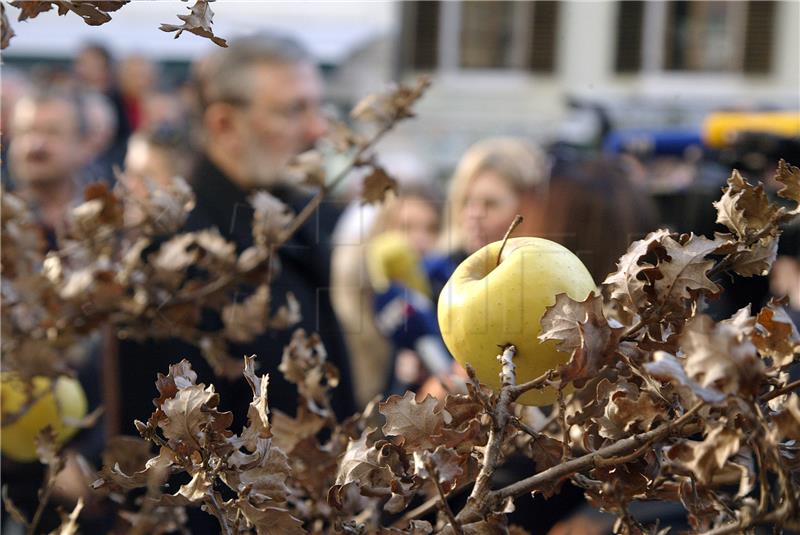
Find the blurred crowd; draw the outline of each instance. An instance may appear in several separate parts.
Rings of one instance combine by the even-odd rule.
[[[631,242],[662,226],[711,236],[716,229],[713,204],[733,167],[775,192],[771,177],[779,158],[800,165],[800,132],[734,126],[717,142],[702,132],[667,130],[619,131],[599,107],[574,102],[569,120],[589,119],[598,126],[590,137],[559,136],[545,147],[521,138],[497,137],[481,140],[468,148],[456,166],[444,174],[413,165],[414,155],[386,155],[386,168],[396,158],[399,189],[382,206],[363,205],[356,189],[344,189],[298,232],[280,253],[281,274],[273,283],[274,308],[284,304],[286,290],[292,290],[305,312],[300,327],[320,333],[331,360],[343,373],[333,406],[340,417],[348,416],[375,397],[410,391],[437,396],[463,388],[464,372],[451,358],[439,335],[435,311],[439,291],[459,263],[485,245],[501,239],[517,213],[525,217],[514,236],[541,236],[561,243],[577,253],[599,285]],[[280,170],[295,156],[314,147],[329,129],[324,108],[324,82],[312,58],[298,43],[281,36],[263,35],[241,39],[193,65],[191,78],[176,86],[163,86],[158,63],[142,56],[113,57],[101,44],[85,45],[67,70],[2,68],[2,185],[33,205],[51,248],[56,248],[70,208],[80,202],[83,187],[101,180],[126,195],[138,195],[179,175],[187,178],[198,199],[184,231],[215,227],[241,251],[252,244],[247,198],[254,190],[265,188],[297,212],[310,200],[310,192],[284,180]],[[244,418],[250,394],[242,380],[216,378],[198,349],[175,341],[103,342],[96,343],[81,376],[93,404],[106,406],[106,424],[74,445],[96,461],[104,443],[113,434],[136,435],[133,419],[145,420],[151,411],[155,377],[181,358],[189,358],[203,383],[215,382],[225,408]],[[719,320],[750,302],[756,310],[773,295],[789,297],[789,312],[800,319],[800,235],[796,224],[783,236],[772,276],[728,279],[722,298],[708,303],[708,312]],[[577,533],[603,533],[603,522],[581,507],[578,491],[569,490],[545,504],[540,498],[518,508],[512,520],[538,533],[568,533],[572,524]],[[230,359],[257,353],[264,372],[270,372],[270,407],[290,413],[295,411],[294,387],[276,370],[291,333],[266,333],[251,344],[230,345]],[[6,465],[4,472],[23,507],[36,503],[33,467]],[[89,504],[84,516],[99,532],[112,526],[106,512]],[[74,475],[61,496],[66,502],[84,492]],[[533,467],[510,464],[507,478]],[[213,329],[219,318],[211,318],[201,327]]]

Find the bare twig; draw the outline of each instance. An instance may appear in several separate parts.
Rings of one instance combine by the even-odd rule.
[[[450,523],[450,525],[457,535],[463,535],[463,531],[452,510],[449,504],[445,493],[439,481],[438,471],[429,458],[425,462],[426,469],[430,475],[438,494],[440,503],[440,507],[447,517]]]
[[[498,357],[502,364],[501,378],[503,386],[500,391],[498,401],[491,414],[492,418],[492,425],[490,429],[481,469],[469,498],[480,500],[489,492],[491,479],[500,460],[503,441],[506,427],[511,416],[509,406],[512,401],[510,391],[516,382],[515,367],[513,360],[516,350],[515,346],[509,344]]]
[[[534,475],[497,490],[488,492],[469,503],[457,516],[462,525],[480,520],[485,513],[506,500],[532,491],[546,484],[558,481],[575,473],[596,467],[606,459],[626,455],[637,450],[643,454],[650,449],[641,447],[645,444],[657,442],[673,434],[692,434],[694,428],[682,429],[696,414],[705,403],[700,402],[677,419],[659,426],[655,429],[626,438],[598,450],[567,461]]]
[[[233,535],[233,532],[231,528],[227,523],[226,516],[216,497],[216,494],[212,486],[212,488],[208,494],[210,498],[208,502],[214,511],[215,515],[219,520],[222,531],[224,533],[227,535]]]
[[[569,457],[570,452],[569,441],[569,427],[566,420],[566,407],[563,390],[563,385],[559,385],[557,392],[558,413],[561,424],[562,434],[562,462],[566,461]]]
[[[792,519],[790,513],[790,508],[788,503],[784,503],[777,509],[769,513],[756,515],[749,519],[744,519],[724,525],[706,532],[703,535],[724,535],[745,533],[748,529],[758,526],[773,525],[782,525],[791,529],[800,529],[800,523],[796,519]]]
[[[555,373],[554,370],[549,370],[540,376],[534,379],[518,385],[511,385],[508,387],[509,395],[512,401],[518,398],[527,391],[531,390],[544,388],[546,386],[552,381]]]
[[[800,379],[798,379],[785,385],[785,386],[770,392],[761,397],[761,400],[765,402],[771,400],[784,394],[789,393],[800,388]]]
[[[43,487],[39,492],[39,502],[30,523],[27,528],[26,533],[28,535],[35,535],[43,514],[49,502],[55,487],[56,476],[61,470],[62,465],[56,465],[49,468],[47,478]]]

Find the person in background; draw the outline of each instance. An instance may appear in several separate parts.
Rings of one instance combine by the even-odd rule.
[[[375,210],[357,200],[351,204],[337,229],[337,245],[334,251],[332,266],[332,297],[335,311],[343,328],[350,353],[357,399],[361,407],[376,395],[401,392],[411,385],[418,384],[423,372],[418,355],[413,350],[394,347],[390,336],[380,330],[374,313],[375,287],[373,283],[376,275],[386,283],[387,277],[376,272],[391,271],[393,258],[380,258],[382,253],[392,254],[392,249],[401,251],[400,262],[408,259],[419,268],[420,259],[434,247],[439,233],[441,199],[434,188],[406,170],[406,174],[400,173],[401,185],[397,194],[389,197]],[[375,248],[375,238],[385,235],[383,247]],[[391,384],[398,377],[399,383]]]
[[[31,206],[47,239],[47,250],[58,248],[59,234],[66,228],[70,209],[83,201],[80,192],[81,172],[85,164],[88,123],[85,107],[77,94],[61,89],[35,88],[17,102],[11,118],[11,144],[9,148],[10,168],[16,193]],[[92,463],[98,464],[105,441],[104,424],[102,420],[91,428],[83,431],[70,441],[66,454],[67,461],[65,470],[59,475],[55,487],[55,503],[71,508],[80,496],[88,503],[85,517],[87,529],[106,529],[110,528],[95,516],[98,512],[85,476],[74,453],[79,452]],[[101,405],[101,340],[98,335],[83,340],[65,355],[78,374],[78,378],[86,394],[90,411]],[[3,461],[3,477],[13,501],[31,516],[38,503],[37,489],[44,475],[42,465],[14,463]],[[58,526],[58,517],[52,507],[46,514],[41,528]]]
[[[285,180],[283,169],[293,156],[312,148],[328,127],[321,111],[322,81],[313,59],[303,47],[290,38],[268,34],[259,34],[230,42],[230,46],[206,59],[200,86],[202,148],[188,180],[196,195],[196,203],[182,231],[197,231],[215,226],[224,238],[234,242],[239,253],[252,245],[252,212],[248,198],[262,188],[286,204],[297,214],[312,197]],[[270,408],[293,414],[297,406],[297,390],[278,369],[282,353],[296,327],[319,333],[330,362],[340,370],[342,380],[333,392],[332,406],[340,418],[351,416],[355,409],[346,348],[330,302],[330,233],[338,216],[332,204],[324,203],[317,214],[303,225],[278,252],[281,268],[271,285],[272,311],[285,304],[287,292],[292,291],[300,305],[302,321],[286,331],[269,330],[248,344],[228,344],[231,368],[241,365],[241,355],[257,355],[261,373],[270,373]],[[144,344],[125,342],[120,344],[121,410],[122,433],[137,433],[131,422],[152,412],[153,378],[184,357],[190,361],[201,382],[216,384],[223,408],[233,412],[235,430],[243,425],[252,394],[244,379],[217,378],[197,348],[175,341],[151,341]],[[198,329],[218,330],[219,318],[209,316]],[[235,292],[239,299],[248,294],[253,288],[242,286]]]
[[[95,182],[104,182],[112,186],[115,181],[114,171],[115,155],[112,150],[117,128],[117,117],[109,100],[102,94],[95,92],[90,92],[81,96],[86,109],[87,127],[87,132],[85,144],[86,154],[85,159],[87,164],[82,173],[84,185]]]
[[[111,149],[112,163],[118,165],[122,164],[127,140],[131,133],[131,128],[125,108],[122,96],[117,85],[113,58],[108,48],[98,43],[88,43],[82,47],[76,56],[73,65],[73,70],[77,83],[78,89],[94,91],[105,96],[111,104],[116,117],[116,128]]]
[[[169,124],[165,124],[152,130],[143,130],[132,135],[129,141],[124,167],[126,178],[129,182],[129,188],[134,195],[144,196],[146,189],[144,182],[151,179],[154,184],[164,186],[169,184],[171,179],[176,176],[187,177],[191,171],[192,165],[192,158],[188,141],[188,135],[182,128]]]
[[[85,164],[88,123],[85,110],[78,96],[72,92],[37,88],[17,101],[11,120],[11,134],[12,142],[9,148],[9,160],[11,179],[18,194],[35,208],[51,248],[55,246],[57,230],[64,228],[69,209],[80,200],[81,171]]]
[[[141,220],[142,213],[137,203],[149,202],[152,190],[169,187],[175,177],[187,178],[192,170],[192,154],[187,129],[170,124],[164,124],[153,130],[140,130],[131,136],[126,156],[124,170],[118,183],[123,195],[129,195],[133,201],[126,212],[127,224],[134,228]]]
[[[555,241],[566,247],[576,254],[586,266],[597,284],[601,284],[608,274],[616,270],[616,262],[627,250],[631,243],[658,227],[658,211],[649,194],[630,180],[623,164],[617,160],[593,158],[570,162],[558,163],[553,168],[543,207],[542,216],[537,219],[534,235]]]
[[[17,101],[30,91],[30,79],[22,72],[11,67],[4,66],[1,80],[0,94],[0,177],[3,187],[10,190],[14,187],[10,177],[8,161],[8,148],[12,140],[10,124]]]
[[[514,234],[517,236],[529,235],[529,230],[536,225],[536,220],[541,217],[541,195],[546,191],[549,173],[548,156],[537,146],[522,139],[501,137],[482,140],[470,147],[459,162],[450,184],[446,206],[445,221],[439,247],[457,263],[487,244],[501,240],[517,213],[526,218]]]
[[[135,54],[123,58],[118,65],[117,78],[124,109],[131,132],[135,132],[144,125],[144,104],[146,100],[154,91],[158,75],[156,67],[151,60],[141,55]]]

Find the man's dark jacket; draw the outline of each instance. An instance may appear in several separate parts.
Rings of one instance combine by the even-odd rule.
[[[341,382],[333,392],[333,407],[340,419],[356,412],[344,339],[333,311],[329,296],[330,278],[331,234],[339,213],[331,204],[323,203],[320,207],[279,250],[280,271],[271,284],[272,310],[285,303],[286,292],[291,291],[300,303],[302,319],[300,324],[284,331],[269,331],[247,344],[229,344],[230,356],[239,360],[246,355],[256,354],[260,373],[270,373],[268,399],[270,408],[294,414],[297,406],[296,386],[286,381],[278,370],[284,348],[289,342],[294,328],[304,328],[307,333],[316,332],[320,334],[330,360],[341,372]],[[252,392],[243,378],[232,381],[216,377],[198,349],[188,344],[174,340],[143,343],[121,342],[119,356],[122,390],[121,431],[126,434],[136,434],[133,419],[146,420],[153,408],[151,400],[156,396],[154,384],[157,372],[166,373],[169,365],[187,357],[198,374],[198,382],[213,383],[220,394],[222,410],[234,410],[234,427],[238,429],[246,420],[247,405],[252,401]],[[196,204],[182,231],[193,231],[216,227],[223,237],[234,242],[239,253],[253,244],[251,227],[253,211],[248,201],[249,194],[238,187],[206,158],[196,166],[191,182],[196,196]],[[311,196],[291,187],[271,188],[270,193],[285,203],[297,214],[310,200]],[[216,323],[204,320],[202,327],[207,328]]]

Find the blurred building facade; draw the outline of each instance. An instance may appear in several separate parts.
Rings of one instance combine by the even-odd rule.
[[[394,75],[402,79],[424,71],[435,75],[437,81],[420,106],[419,119],[405,126],[405,141],[413,144],[415,154],[424,154],[443,169],[473,140],[492,134],[515,134],[545,140],[558,136],[581,137],[593,127],[566,120],[569,101],[590,102],[602,106],[615,126],[630,127],[698,126],[707,112],[724,108],[769,109],[800,109],[800,35],[796,29],[800,16],[800,3],[792,1],[689,2],[688,1],[537,2],[406,2],[398,5],[400,23],[393,49],[383,46],[384,62],[395,66]]]
[[[543,141],[558,136],[583,138],[597,125],[583,124],[570,113],[570,102],[590,102],[602,106],[616,127],[697,126],[708,111],[725,108],[800,109],[800,3],[794,0],[718,1],[630,1],[566,2],[544,1],[413,1],[357,2],[215,2],[215,33],[228,38],[266,28],[292,33],[306,43],[326,69],[331,99],[345,108],[365,94],[396,80],[407,80],[420,73],[431,74],[436,82],[420,105],[418,118],[400,126],[382,148],[412,155],[440,170],[448,169],[471,142],[487,135],[522,135]],[[103,27],[90,27],[50,12],[24,23],[13,23],[17,35],[4,55],[5,62],[67,58],[86,40],[103,41],[119,56],[140,52],[163,62],[187,64],[213,46],[205,40],[187,34],[176,40],[156,28],[187,8],[184,2],[169,0],[158,2],[135,2],[125,6]]]

